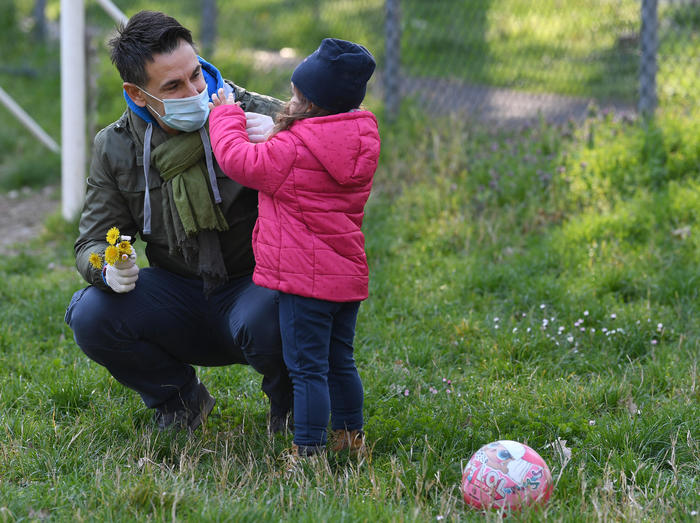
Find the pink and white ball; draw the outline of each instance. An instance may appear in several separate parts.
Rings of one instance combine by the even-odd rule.
[[[466,503],[478,509],[517,510],[532,504],[544,505],[549,498],[553,487],[550,470],[544,460],[530,447],[518,442],[507,440],[501,440],[484,445],[471,457],[463,473],[461,488]]]

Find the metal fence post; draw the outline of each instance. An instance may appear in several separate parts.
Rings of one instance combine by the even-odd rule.
[[[47,28],[45,11],[46,7],[46,0],[36,0],[34,7],[33,14],[35,24],[34,27],[34,36],[43,43],[46,39]]]
[[[205,59],[210,60],[213,54],[215,46],[217,25],[216,23],[217,17],[217,8],[215,0],[203,0],[201,12],[201,30],[200,41]]]
[[[639,77],[639,100],[638,109],[640,114],[647,115],[653,115],[657,105],[656,78],[657,68],[658,38],[657,30],[658,28],[658,0],[643,0],[641,12],[641,55]]]
[[[394,121],[398,115],[401,98],[399,89],[400,83],[399,79],[400,75],[400,44],[401,38],[399,4],[399,0],[386,0],[385,5],[385,56],[384,79],[384,96],[386,116],[389,121]]]
[[[82,207],[86,188],[85,178],[86,164],[86,131],[85,30],[85,17],[83,0],[61,0],[60,22],[61,36],[60,44],[61,66],[61,111],[62,209],[62,215],[67,220],[75,219]]]

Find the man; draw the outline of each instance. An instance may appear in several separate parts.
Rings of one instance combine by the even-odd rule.
[[[257,214],[257,194],[225,177],[212,157],[206,126],[210,96],[220,88],[232,93],[253,120],[271,126],[271,118],[282,106],[279,100],[249,92],[223,79],[217,69],[196,55],[190,31],[162,12],[142,11],[132,17],[111,42],[111,58],[122,78],[127,107],[122,117],[96,135],[86,197],[75,247],[77,269],[90,285],[75,293],[64,318],[73,331],[76,342],[89,357],[106,368],[121,383],[139,393],[147,406],[154,409],[158,428],[195,430],[212,410],[215,400],[197,377],[192,365],[212,366],[247,363],[263,375],[262,388],[270,400],[270,431],[283,430],[292,401],[292,388],[282,358],[276,292],[253,285],[251,278],[254,266],[251,237]],[[96,269],[89,262],[90,253],[104,253],[106,232],[116,226],[122,234],[143,239],[150,267],[139,269],[135,257]],[[249,128],[249,134],[265,132]]]

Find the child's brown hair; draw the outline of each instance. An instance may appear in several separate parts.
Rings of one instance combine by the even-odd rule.
[[[335,113],[319,107],[306,98],[295,86],[293,88],[297,98],[302,105],[298,110],[292,111],[291,106],[291,101],[288,101],[284,106],[282,111],[277,115],[273,129],[270,135],[270,138],[281,131],[287,130],[295,121],[312,117],[327,116]]]

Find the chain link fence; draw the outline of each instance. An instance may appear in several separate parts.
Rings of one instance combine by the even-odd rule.
[[[565,1],[475,0],[464,2],[405,0],[386,0],[386,46],[400,56],[399,65],[385,64],[385,96],[387,111],[395,111],[401,101],[421,105],[431,112],[459,112],[483,119],[507,123],[528,120],[542,116],[555,121],[585,115],[591,101],[602,108],[624,113],[653,111],[659,101],[661,109],[694,104],[700,97],[700,0],[599,0]]]
[[[379,68],[370,85],[370,103],[382,102],[389,118],[414,107],[432,114],[461,113],[471,118],[506,123],[529,121],[541,117],[557,121],[583,117],[593,101],[599,108],[625,114],[686,106],[697,102],[700,97],[700,0],[461,0],[371,0],[258,2],[254,8],[249,0],[233,0],[217,3],[219,26],[216,46],[224,62],[229,55],[240,59],[244,52],[230,54],[230,48],[259,50],[251,66],[251,76],[241,76],[242,83],[258,84],[274,92],[280,84],[286,97],[289,73],[302,57],[313,51],[322,37],[333,36],[357,41],[366,45],[377,57]],[[234,26],[243,20],[251,31],[241,32],[235,45],[225,30],[235,18]],[[282,74],[278,83],[270,83],[273,70]],[[265,60],[280,67],[264,67]],[[262,67],[265,77],[254,76]]]
[[[700,101],[700,0],[659,0],[658,46],[658,71],[657,94],[660,107],[678,107],[683,108],[697,105]]]

